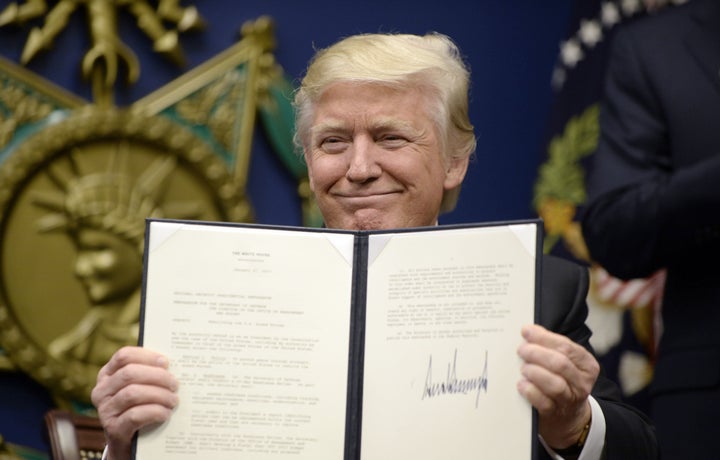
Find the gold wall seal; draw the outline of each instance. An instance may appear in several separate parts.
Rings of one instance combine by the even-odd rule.
[[[156,217],[222,221],[249,221],[253,213],[241,187],[237,186],[225,163],[201,138],[166,117],[140,114],[135,111],[88,106],[63,116],[23,142],[0,164],[0,308],[0,345],[18,366],[41,383],[64,396],[87,402],[99,369],[121,345],[137,343],[145,217]]]

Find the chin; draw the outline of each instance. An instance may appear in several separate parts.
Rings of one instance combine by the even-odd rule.
[[[433,225],[436,220],[431,219],[430,216],[420,215],[412,215],[392,209],[385,210],[369,208],[364,208],[357,210],[347,210],[346,212],[328,213],[330,216],[325,222],[326,228],[331,228],[349,230],[381,230],[403,228],[414,226]],[[420,222],[428,222],[424,224]]]
[[[343,219],[333,220],[328,220],[325,222],[325,226],[330,229],[353,230],[377,230],[392,227],[384,225],[383,220],[371,219],[359,219],[355,217],[348,217]]]
[[[390,218],[386,213],[379,212],[375,210],[363,210],[354,214],[351,220],[355,229],[360,230],[378,230],[395,228],[397,225],[394,219]]]

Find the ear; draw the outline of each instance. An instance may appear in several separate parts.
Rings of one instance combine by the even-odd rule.
[[[452,158],[447,165],[445,178],[443,184],[445,190],[452,190],[459,186],[463,181],[466,174],[469,162],[469,156],[464,158]]]

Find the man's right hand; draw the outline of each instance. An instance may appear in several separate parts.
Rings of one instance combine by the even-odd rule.
[[[115,353],[107,364],[100,369],[96,385],[92,391],[91,398],[103,427],[107,440],[107,460],[125,460],[131,458],[131,443],[135,432],[146,425],[163,422],[168,419],[178,402],[177,394],[178,382],[168,370],[168,360],[163,355],[141,347],[123,347]]]

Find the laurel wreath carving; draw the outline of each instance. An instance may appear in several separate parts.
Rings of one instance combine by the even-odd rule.
[[[579,224],[573,222],[578,204],[582,204],[586,199],[585,172],[580,162],[585,157],[593,153],[597,147],[599,135],[599,105],[594,103],[577,116],[570,118],[562,134],[554,137],[548,146],[548,160],[540,166],[538,179],[535,185],[533,205],[539,216],[543,218],[546,234],[543,251],[549,252],[560,239],[565,239],[574,255],[583,260],[588,260],[587,250],[580,234]]]

